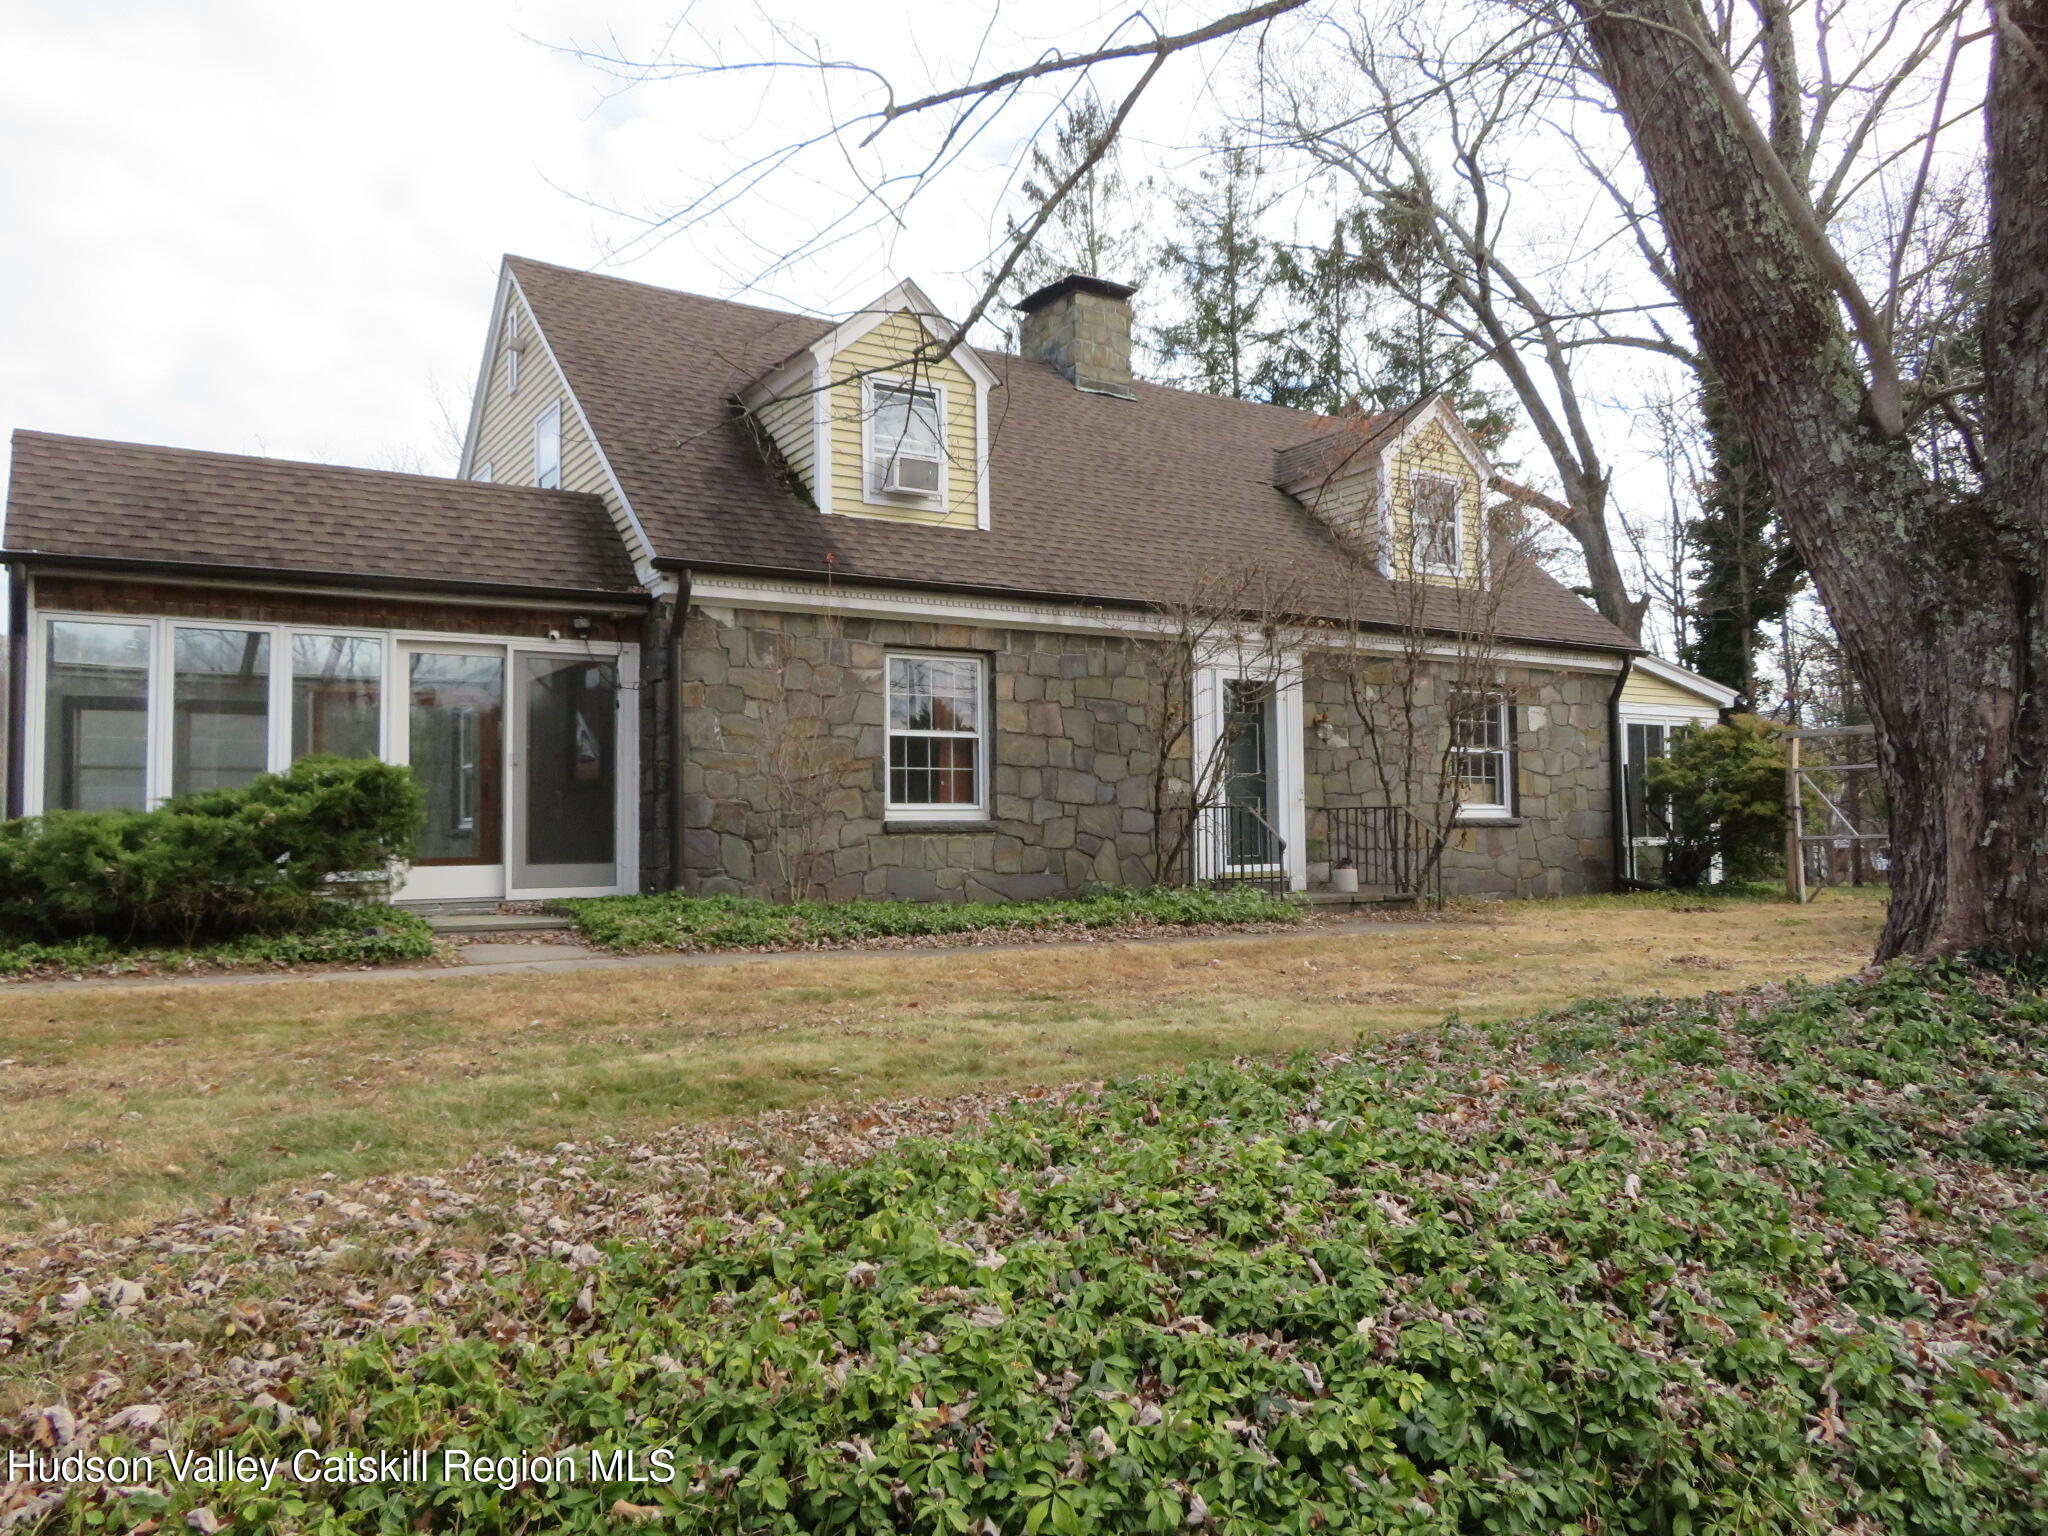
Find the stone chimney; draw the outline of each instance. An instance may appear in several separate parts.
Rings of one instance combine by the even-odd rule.
[[[1090,276],[1071,274],[1038,290],[1014,307],[1021,313],[1020,349],[1024,357],[1048,361],[1081,390],[1126,399],[1135,399],[1131,367],[1132,287]]]

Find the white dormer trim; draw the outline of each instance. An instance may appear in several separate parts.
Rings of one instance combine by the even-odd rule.
[[[648,591],[662,591],[669,582],[654,566],[654,548],[576,394],[530,304],[507,263],[501,270],[456,478],[469,478],[477,448],[482,415],[490,388],[492,368],[501,342],[503,324],[513,301],[525,312],[527,345],[536,344],[556,376],[562,394],[589,443],[627,524],[627,549],[638,582]]]

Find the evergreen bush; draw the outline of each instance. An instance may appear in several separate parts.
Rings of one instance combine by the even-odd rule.
[[[302,759],[284,773],[261,775],[243,786],[177,796],[151,811],[57,812],[0,824],[0,932],[15,938],[61,941],[89,934],[119,941],[164,940],[182,943],[249,933],[286,931],[317,921],[338,895],[332,876],[379,871],[411,857],[423,813],[422,792],[408,769],[375,761],[314,756]]]

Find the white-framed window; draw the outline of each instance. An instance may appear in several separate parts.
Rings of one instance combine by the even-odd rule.
[[[1451,705],[1451,757],[1449,766],[1462,817],[1506,817],[1512,813],[1512,766],[1513,718],[1511,701],[1496,692],[1467,692],[1453,695]]]
[[[1413,476],[1410,495],[1411,557],[1416,573],[1459,576],[1463,568],[1462,510],[1463,488],[1456,479],[1425,473]]]
[[[534,429],[534,484],[541,488],[559,488],[561,483],[561,406],[558,400],[536,417]]]
[[[40,810],[144,809],[169,795],[235,786],[315,752],[348,757],[384,756],[382,694],[386,644],[379,634],[251,624],[89,615],[46,615],[41,618]]]
[[[479,483],[492,483],[494,476],[493,466],[488,461],[474,469],[472,479]]]
[[[944,398],[943,387],[890,378],[867,379],[864,422],[869,489],[872,495],[930,500],[942,496],[945,488]]]
[[[966,655],[892,652],[886,658],[886,804],[889,815],[922,819],[976,819],[985,814],[987,776],[984,665],[980,658]]]
[[[519,383],[519,364],[524,345],[520,332],[518,311],[508,307],[504,331],[504,347],[506,354],[506,390],[508,395],[516,394]]]

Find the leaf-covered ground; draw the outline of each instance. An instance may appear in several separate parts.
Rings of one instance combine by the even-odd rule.
[[[676,1482],[255,1488],[215,1483],[69,1498],[12,1489],[12,1514],[62,1529],[208,1525],[267,1531],[602,1530],[639,1517],[682,1531],[861,1531],[2036,1532],[2048,1522],[2048,1003],[2031,979],[1951,967],[1689,1003],[1591,1004],[1523,1026],[1442,1028],[1278,1066],[1246,1063],[1008,1103],[882,1106],[641,1144],[476,1162],[457,1175],[313,1191],[279,1214],[212,1213],[120,1240],[94,1229],[14,1251],[1,1274],[16,1443],[386,1449],[418,1444],[510,1451],[673,1448]]]

